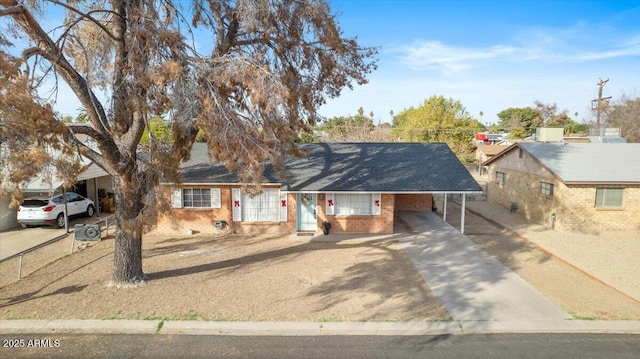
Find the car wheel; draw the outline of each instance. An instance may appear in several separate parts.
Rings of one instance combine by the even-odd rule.
[[[86,214],[88,217],[92,217],[93,216],[95,211],[93,206],[91,205],[89,205],[87,209]]]
[[[64,228],[65,226],[65,220],[64,215],[65,214],[61,213],[56,217],[55,225],[59,228]]]

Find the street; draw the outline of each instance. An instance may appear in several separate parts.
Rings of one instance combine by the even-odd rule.
[[[519,334],[408,336],[309,336],[292,337],[270,336],[247,337],[239,336],[181,335],[138,335],[122,334],[104,335],[82,334],[22,334],[18,335],[3,335],[0,357],[7,358],[228,358],[277,358],[281,359],[302,358],[351,358],[528,358],[636,358],[640,350],[640,335],[588,334]]]

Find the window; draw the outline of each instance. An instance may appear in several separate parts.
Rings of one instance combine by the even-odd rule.
[[[334,214],[339,215],[372,215],[372,199],[371,194],[335,194],[335,210]]]
[[[596,200],[595,207],[621,207],[623,200],[623,188],[596,188]]]
[[[544,195],[551,196],[553,196],[553,184],[544,182],[540,182],[540,193]]]
[[[496,181],[501,184],[504,184],[505,180],[505,174],[506,173],[497,171],[496,174]]]
[[[187,208],[220,208],[220,189],[218,188],[208,189],[210,188],[186,188],[182,190],[182,207]]]
[[[263,189],[262,193],[253,197],[245,193],[242,193],[242,200],[241,213],[243,221],[279,221],[280,215],[280,207],[281,205],[279,189]]]
[[[66,196],[67,202],[73,202],[82,201],[83,199],[82,197],[75,193],[67,193]]]

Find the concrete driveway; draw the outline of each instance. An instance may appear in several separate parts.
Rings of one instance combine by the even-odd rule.
[[[65,235],[65,228],[59,229],[47,226],[38,226],[40,227],[26,228],[17,227],[6,231],[0,232],[0,260],[4,259],[57,237]],[[71,219],[69,225],[69,232],[73,233],[74,224],[92,223],[96,223],[103,220],[112,214],[107,213],[97,217],[83,217]]]
[[[433,292],[454,320],[469,320],[530,321],[571,319],[570,315],[543,296],[535,289],[512,271],[486,252],[476,244],[433,213],[429,212],[398,212],[396,220],[404,227],[406,234],[398,239]]]

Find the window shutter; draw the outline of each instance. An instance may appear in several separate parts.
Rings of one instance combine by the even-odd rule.
[[[288,218],[288,194],[286,193],[280,192],[280,203],[279,218],[280,222],[287,222]]]
[[[329,215],[334,215],[335,211],[335,205],[334,194],[332,193],[327,193],[326,196],[326,214]]]
[[[173,188],[171,191],[171,195],[172,207],[175,208],[182,208],[182,189],[180,188]]]
[[[235,188],[233,189],[232,190],[232,217],[233,221],[238,222],[242,220],[241,215],[241,192],[239,188]]]
[[[218,188],[212,188],[211,190],[210,188],[211,198],[211,207],[214,208],[221,208],[221,198],[220,189]]]
[[[380,215],[381,213],[381,194],[379,193],[375,193],[370,197],[372,198],[371,209],[371,214],[374,215]]]

